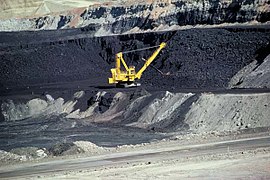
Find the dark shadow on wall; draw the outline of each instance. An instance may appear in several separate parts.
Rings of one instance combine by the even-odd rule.
[[[3,116],[2,109],[2,103],[4,102],[0,101],[0,122],[1,122],[5,121],[4,114]]]
[[[192,105],[192,103],[196,102],[199,98],[199,94],[198,96],[197,94],[190,97],[180,106],[174,110],[173,115],[169,118],[154,124],[150,127],[153,130],[160,131],[164,131],[166,128],[166,131],[173,131],[177,130],[184,131],[188,131],[190,127],[189,126],[188,124],[184,122],[186,114],[187,114],[190,109]]]
[[[1,107],[3,102],[1,100],[0,103],[0,122],[3,122],[5,119],[2,113],[2,107]],[[0,83],[0,95],[1,95],[3,91],[4,93],[4,87],[2,83]]]
[[[259,65],[263,63],[265,58],[270,54],[270,43],[269,41],[267,45],[262,47],[257,50],[255,54],[256,54],[256,58],[255,59],[257,60],[257,64]]]

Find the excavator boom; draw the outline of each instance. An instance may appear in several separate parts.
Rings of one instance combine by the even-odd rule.
[[[157,50],[155,50],[155,51],[145,62],[145,63],[141,69],[137,72],[135,77],[137,78],[135,79],[140,79],[142,75],[142,74],[146,69],[154,60],[159,53],[166,45],[166,43],[164,42],[162,42]]]
[[[115,68],[112,68],[111,70],[112,76],[113,77],[109,78],[109,84],[116,84],[117,86],[124,87],[132,87],[141,85],[135,82],[136,79],[140,79],[143,73],[147,68],[154,60],[160,52],[166,45],[166,43],[164,42],[162,42],[155,51],[145,62],[145,63],[140,70],[136,73],[135,68],[134,66],[130,66],[128,67],[123,57],[123,52],[120,52],[116,54],[116,59]],[[124,66],[125,70],[121,70],[121,64]],[[139,50],[135,50],[133,51],[129,51],[132,52],[137,51]],[[142,50],[148,49],[150,48],[145,48]],[[149,47],[152,48],[154,47]]]

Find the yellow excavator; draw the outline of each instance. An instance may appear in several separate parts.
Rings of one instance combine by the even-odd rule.
[[[139,86],[142,84],[135,82],[136,80],[141,78],[142,74],[146,69],[153,61],[160,52],[166,45],[165,41],[164,43],[163,41],[160,45],[147,48],[140,49],[131,51],[121,52],[117,53],[116,55],[116,59],[115,68],[112,68],[111,70],[112,76],[113,77],[109,78],[109,84],[115,84],[117,88],[118,87],[123,87],[125,88],[130,87],[134,87]],[[123,57],[123,54],[141,50],[147,50],[145,49],[156,48],[154,47],[158,47],[150,57],[146,60],[144,60],[145,62],[141,69],[137,72],[136,73],[135,66],[128,66],[125,61]],[[121,64],[124,66],[125,70],[122,70],[121,68]]]

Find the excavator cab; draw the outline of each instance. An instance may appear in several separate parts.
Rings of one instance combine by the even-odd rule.
[[[129,71],[130,75],[134,75],[135,77],[136,73],[135,70],[135,66],[129,66]]]

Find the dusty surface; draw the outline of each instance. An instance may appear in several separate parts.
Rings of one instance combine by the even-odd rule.
[[[136,165],[133,167],[127,167],[123,166],[118,168],[114,168],[107,170],[102,170],[93,172],[73,173],[68,173],[64,175],[57,175],[52,178],[59,179],[74,178],[78,178],[86,179],[90,177],[96,177],[102,179],[109,179],[113,178],[122,179],[169,179],[188,178],[203,179],[216,178],[221,179],[225,177],[233,179],[242,178],[249,178],[254,179],[258,178],[267,179],[269,178],[269,161],[270,157],[268,153],[265,155],[258,155],[255,157],[247,157],[242,159],[233,157],[229,155],[231,159],[213,160],[205,160],[198,162],[177,162],[177,160],[173,160],[168,162],[156,163],[148,165],[140,164],[142,165]],[[53,177],[46,177],[45,175],[44,179],[49,179]],[[144,163],[147,164],[148,162]]]
[[[230,140],[209,143],[213,138],[205,136],[207,140],[198,144],[193,142],[193,145],[183,145],[182,141],[177,140],[171,141],[166,141],[145,145],[140,150],[133,146],[126,146],[127,152],[121,150],[120,148],[114,152],[103,155],[86,156],[74,159],[57,159],[46,162],[8,166],[0,167],[0,175],[4,178],[18,178],[22,179],[27,178],[43,178],[48,179],[52,178],[56,179],[77,178],[100,178],[104,179],[117,178],[123,179],[130,178],[134,179],[134,175],[138,179],[150,178],[158,179],[183,177],[208,178],[217,178],[224,177],[224,172],[226,177],[235,178],[269,178],[269,136],[261,135],[250,138],[241,138],[241,135],[236,135],[233,140],[228,137]],[[50,173],[57,171],[54,175]],[[241,172],[238,168],[243,169]],[[254,132],[252,136],[256,135]],[[192,141],[186,139],[191,143]]]

